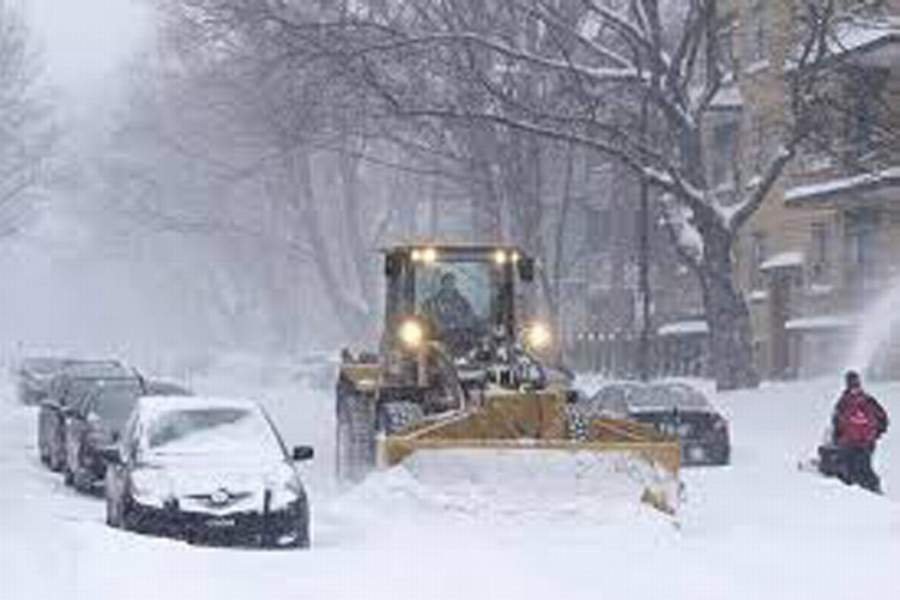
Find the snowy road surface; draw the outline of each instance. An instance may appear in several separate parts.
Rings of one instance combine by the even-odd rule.
[[[103,525],[103,502],[74,493],[39,465],[34,446],[35,413],[15,403],[9,385],[0,391],[0,598],[13,599],[189,598],[221,600],[259,598],[298,599],[510,599],[551,598],[820,599],[895,598],[900,589],[900,385],[873,386],[898,423],[881,447],[878,464],[884,475],[889,498],[879,498],[796,469],[797,460],[815,446],[832,404],[832,381],[771,385],[759,391],[719,395],[716,401],[732,420],[733,467],[685,471],[687,498],[678,526],[644,508],[619,506],[607,512],[568,510],[563,506],[522,506],[521,510],[493,511],[488,498],[454,498],[416,484],[400,472],[380,474],[349,494],[337,495],[330,481],[331,403],[326,394],[252,382],[217,381],[194,382],[203,392],[255,392],[269,408],[289,443],[315,442],[321,456],[307,474],[314,509],[314,549],[309,552],[274,552],[202,548],[110,530]]]

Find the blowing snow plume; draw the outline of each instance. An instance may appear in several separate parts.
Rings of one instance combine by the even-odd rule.
[[[888,343],[897,332],[900,321],[900,279],[897,279],[883,296],[862,315],[860,326],[857,337],[845,366],[850,369],[862,371],[870,370],[876,362],[876,357],[880,351],[884,350]]]

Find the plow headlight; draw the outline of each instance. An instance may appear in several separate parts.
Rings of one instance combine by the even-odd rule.
[[[543,323],[533,323],[528,329],[526,333],[526,341],[530,348],[539,349],[544,348],[550,344],[552,337],[549,327]]]
[[[400,326],[398,333],[399,338],[404,345],[411,349],[416,349],[420,347],[424,339],[424,330],[422,326],[418,321],[411,319],[403,322]]]
[[[431,246],[426,248],[412,250],[411,255],[413,262],[429,264],[432,264],[436,262],[438,257],[437,250]]]

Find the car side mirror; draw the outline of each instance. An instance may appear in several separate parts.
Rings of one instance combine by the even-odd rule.
[[[107,446],[99,449],[99,455],[104,462],[110,465],[120,465],[124,462],[122,454],[118,446]]]
[[[292,460],[297,462],[311,460],[314,456],[314,448],[310,446],[297,446],[293,448],[292,455]]]

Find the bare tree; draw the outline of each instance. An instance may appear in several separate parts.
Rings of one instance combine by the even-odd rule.
[[[20,226],[29,209],[25,201],[40,179],[42,169],[56,136],[50,117],[50,107],[42,93],[40,82],[40,63],[32,44],[28,28],[22,15],[7,0],[0,0],[0,237],[14,233]]]
[[[735,281],[733,251],[738,232],[761,205],[814,126],[813,116],[820,107],[819,87],[830,64],[829,33],[835,9],[833,0],[809,0],[800,4],[803,36],[786,56],[786,114],[780,128],[782,140],[770,157],[756,185],[724,203],[709,176],[710,153],[704,148],[706,123],[726,79],[722,63],[722,25],[716,0],[665,2],[657,0],[586,0],[572,3],[532,0],[487,3],[464,0],[413,0],[401,3],[378,3],[380,11],[360,10],[340,23],[301,23],[289,9],[270,11],[270,21],[297,32],[319,32],[305,40],[341,62],[345,75],[366,83],[382,101],[384,112],[396,118],[453,121],[501,127],[550,139],[582,144],[630,167],[661,193],[668,227],[679,253],[700,279],[710,333],[714,376],[722,389],[754,385],[759,381],[752,360],[749,312]],[[650,147],[638,133],[635,116],[643,98],[650,102],[650,114],[659,133]],[[521,80],[536,88],[554,91],[553,102],[540,101],[521,93]],[[473,87],[479,89],[478,102],[471,101]]]

